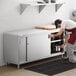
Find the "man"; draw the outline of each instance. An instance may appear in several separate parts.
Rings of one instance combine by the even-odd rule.
[[[61,29],[60,30],[57,34],[52,34],[48,36],[50,37],[54,37],[52,38],[59,36],[65,31],[66,31],[66,34],[65,43],[63,44],[67,45],[67,52],[66,50],[67,54],[68,57],[70,62],[75,63],[76,63],[76,57],[74,53],[76,49],[76,22],[75,22],[71,20],[61,21],[63,20],[57,19],[55,22],[56,27]],[[65,45],[60,46],[63,48],[64,46]]]

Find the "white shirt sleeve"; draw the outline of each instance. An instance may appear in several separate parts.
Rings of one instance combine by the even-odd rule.
[[[61,29],[65,29],[66,28],[65,23],[66,22],[62,22],[61,27]]]
[[[71,20],[67,20],[67,21],[62,22],[61,28],[66,29],[71,29],[76,28],[76,22],[75,22]]]

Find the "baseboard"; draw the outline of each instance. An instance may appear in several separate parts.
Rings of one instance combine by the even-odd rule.
[[[0,58],[0,66],[1,66],[5,65],[3,60],[4,59]]]

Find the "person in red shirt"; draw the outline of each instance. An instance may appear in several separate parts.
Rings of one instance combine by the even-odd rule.
[[[65,45],[67,46],[67,50],[66,51],[67,52],[67,56],[68,56],[70,62],[72,62],[72,63],[76,63],[76,55],[74,53],[76,51],[76,22],[72,21],[72,20],[66,20],[66,21],[63,21],[59,19],[55,20],[55,25],[57,28],[60,28],[60,31],[57,34],[50,34],[49,37],[53,37],[54,38],[54,37],[60,36],[65,31],[66,33],[65,41],[64,44],[61,46],[61,48],[64,48]],[[66,44],[64,45],[64,44]]]

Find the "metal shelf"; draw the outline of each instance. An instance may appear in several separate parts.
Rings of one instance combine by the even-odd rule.
[[[46,5],[49,5],[46,3],[42,4],[44,3],[39,4],[41,3],[30,3],[28,4],[20,4],[20,14],[22,14],[27,7],[30,6],[37,6],[39,10],[39,13],[43,10]]]
[[[60,40],[54,40],[50,42],[52,43],[62,41],[62,39],[58,39]]]
[[[45,6],[54,4],[55,6],[55,10],[57,13],[58,9],[65,3],[28,3],[24,4],[20,4],[20,14],[22,14],[28,6],[36,6],[39,8],[38,12],[39,10],[39,14],[45,7]]]

